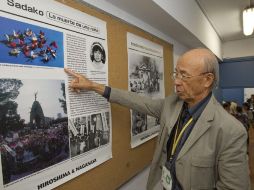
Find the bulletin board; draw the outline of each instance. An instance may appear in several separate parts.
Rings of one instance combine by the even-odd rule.
[[[157,137],[133,149],[130,146],[130,125],[131,127],[130,110],[119,105],[112,104],[112,150],[113,158],[93,169],[56,188],[59,190],[82,190],[86,189],[93,190],[109,190],[116,189],[122,185],[140,172],[151,163],[156,143]],[[108,46],[109,78],[109,85],[113,87],[128,90],[128,65],[127,42],[127,32],[129,32],[163,46],[164,66],[165,96],[169,95],[173,90],[173,82],[170,78],[173,68],[173,45],[166,42],[136,27],[126,23],[121,20],[106,13],[96,9],[83,3],[71,0],[56,0],[59,2],[105,21],[107,24]]]

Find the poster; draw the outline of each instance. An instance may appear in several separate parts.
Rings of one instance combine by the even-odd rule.
[[[129,82],[128,87],[129,91],[134,92],[142,96],[148,96],[152,98],[165,98],[164,85],[164,70],[163,47],[159,45],[140,37],[130,33],[127,33],[128,55],[128,78]],[[138,112],[134,110],[131,110],[131,147],[133,148],[149,140],[158,135],[160,124],[157,119],[142,113]]]
[[[108,81],[108,58],[106,22],[51,0],[1,0],[0,5],[0,115],[0,149],[1,153],[0,166],[0,190],[25,190],[32,189],[43,190],[52,189],[112,158],[112,131],[110,105],[105,99],[93,92],[82,91],[78,94],[69,90],[68,85],[72,77],[65,74],[64,67],[69,68],[79,73],[84,74],[89,78],[99,83],[107,85]]]

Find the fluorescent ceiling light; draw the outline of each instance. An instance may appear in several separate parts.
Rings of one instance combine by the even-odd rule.
[[[252,34],[253,33],[254,25],[254,8],[247,8],[249,9],[245,9],[243,12],[243,31],[244,35],[246,35],[247,36]]]

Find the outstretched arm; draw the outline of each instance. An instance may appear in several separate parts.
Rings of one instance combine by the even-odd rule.
[[[150,97],[146,97],[137,95],[136,93],[132,93],[127,91],[116,89],[112,89],[111,93],[110,94],[109,101],[113,103],[117,103],[124,106],[147,114],[155,117],[159,119],[161,111],[163,105],[163,101],[159,99],[155,100],[154,100]],[[88,79],[83,75],[74,72],[69,69],[65,68],[65,72],[70,75],[74,77],[74,79],[70,82],[69,87],[73,90],[77,92],[78,92],[82,89],[93,91],[105,97],[104,94],[106,86],[92,81]]]
[[[99,94],[102,95],[103,95],[105,88],[105,86],[101,84],[94,82],[90,80],[83,75],[76,73],[70,70],[71,69],[64,68],[64,70],[65,72],[75,78],[70,82],[69,87],[73,90],[77,92],[78,92],[82,89],[84,89],[90,91],[94,91]]]

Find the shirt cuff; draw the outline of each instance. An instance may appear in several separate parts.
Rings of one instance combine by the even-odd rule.
[[[111,87],[107,86],[105,86],[105,88],[104,92],[102,96],[108,100],[108,102],[110,97],[111,91]]]

